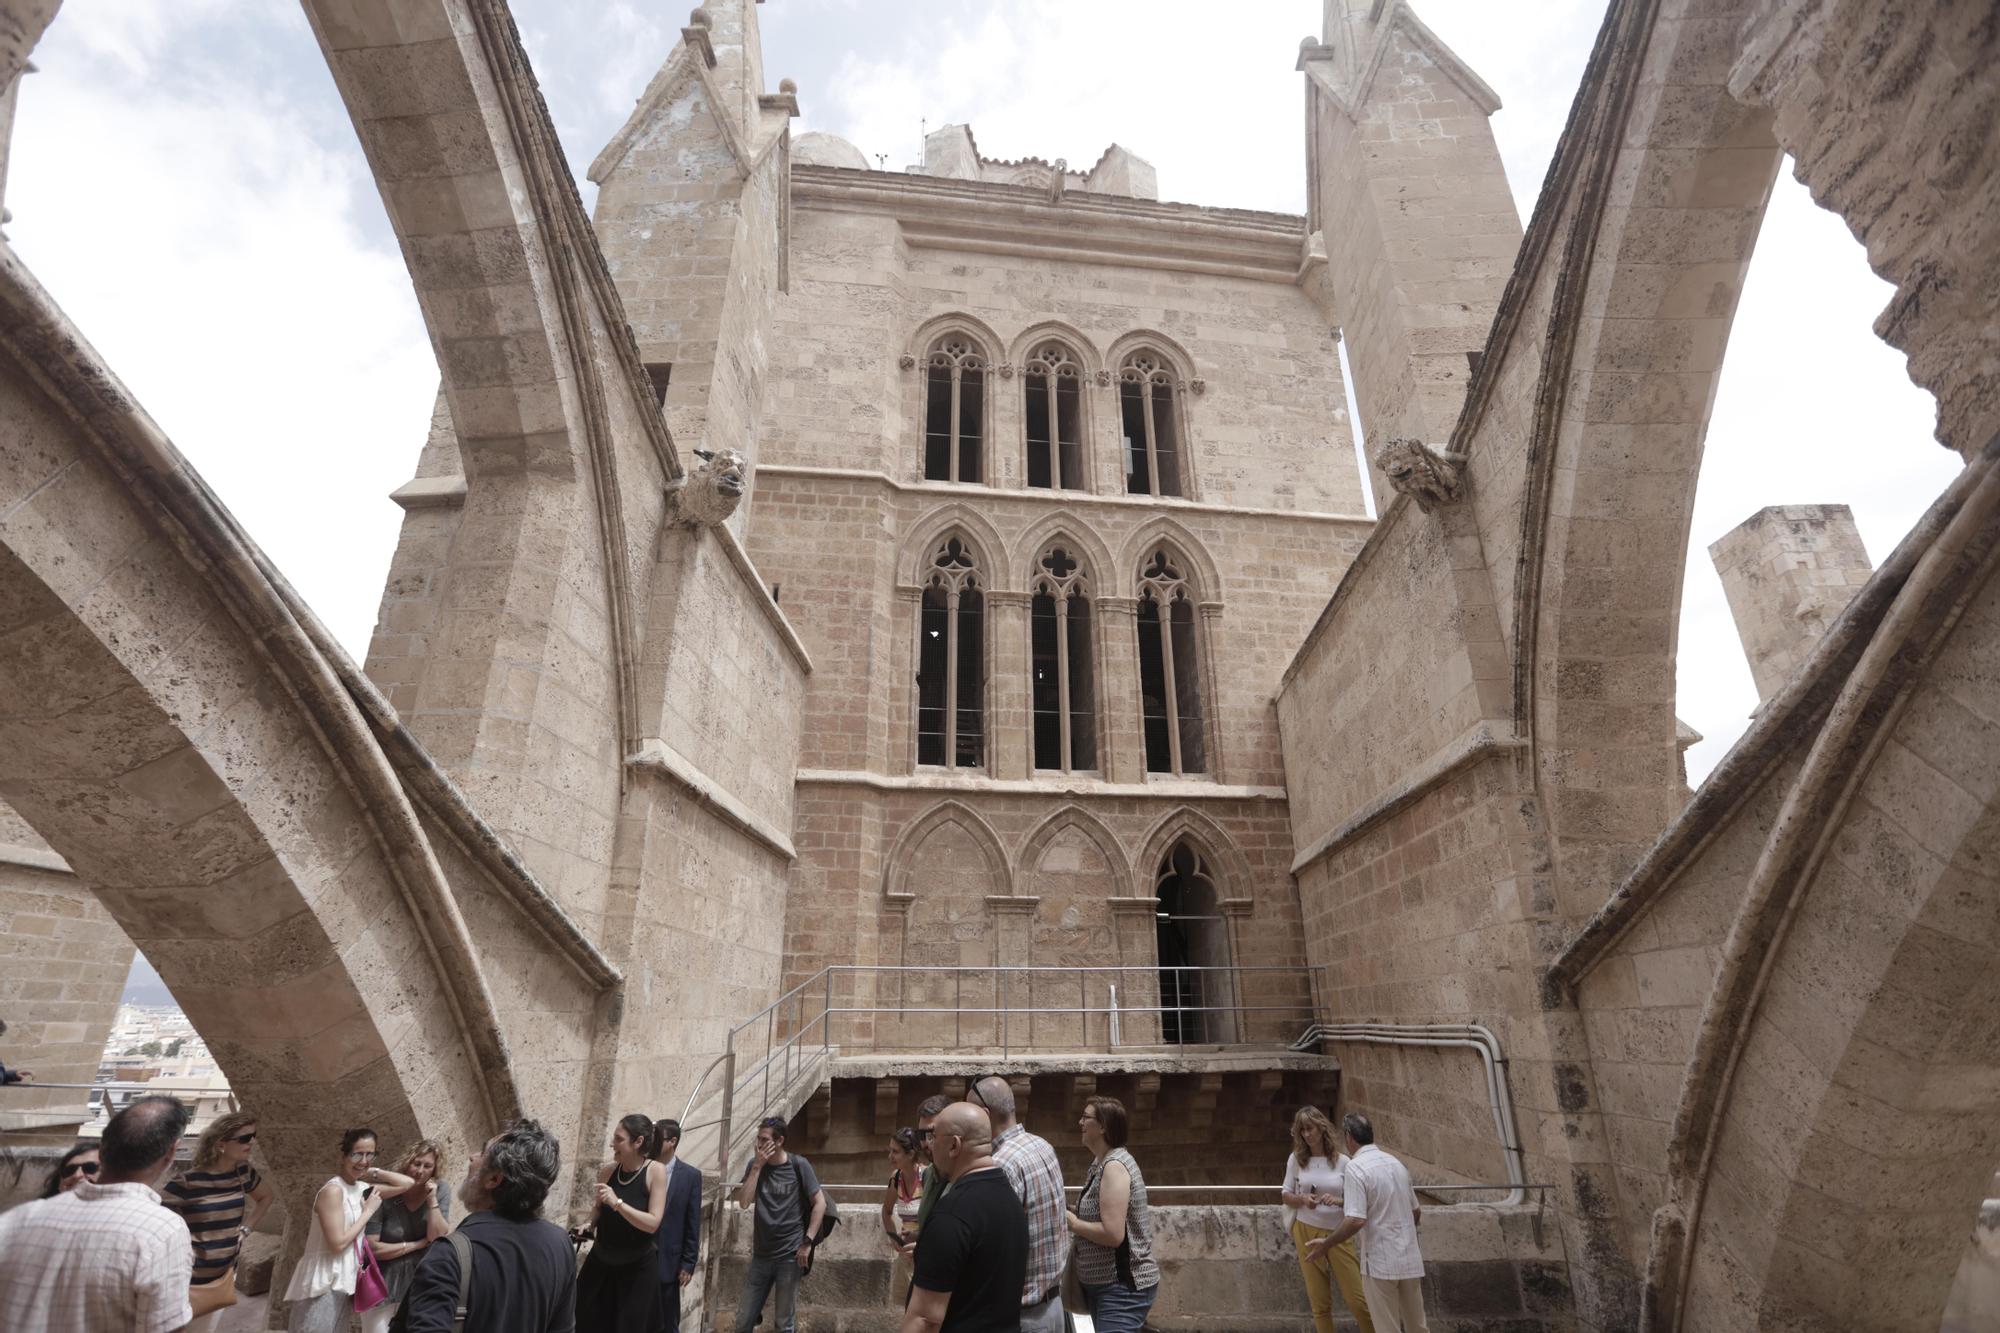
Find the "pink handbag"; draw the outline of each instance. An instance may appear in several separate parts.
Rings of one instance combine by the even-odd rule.
[[[387,1299],[387,1286],[378,1260],[365,1236],[357,1240],[358,1267],[352,1308],[358,1313],[374,1308]]]

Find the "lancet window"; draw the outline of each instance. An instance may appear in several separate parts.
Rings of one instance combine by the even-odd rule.
[[[1155,352],[1143,348],[1126,359],[1118,375],[1127,493],[1179,497],[1186,494],[1182,463],[1182,436],[1179,415],[1180,379],[1168,363]]]
[[[1206,772],[1201,679],[1198,660],[1196,607],[1181,560],[1165,547],[1155,550],[1139,576],[1137,626],[1146,764],[1149,772],[1188,774]]]
[[[977,483],[983,479],[984,410],[987,360],[978,345],[963,335],[947,334],[934,344],[926,359],[924,420],[925,428],[924,476],[926,480]]]
[[[1082,365],[1072,351],[1061,342],[1051,341],[1039,345],[1024,364],[1024,385],[1027,444],[1027,484],[1031,487],[1057,489],[1080,489],[1084,487],[1082,404]]]
[[[1091,612],[1087,578],[1078,561],[1059,544],[1046,550],[1037,564],[1032,583],[1031,610],[1031,697],[1035,769],[1066,771],[1091,770],[1097,768]]]
[[[959,536],[946,537],[932,553],[920,604],[917,685],[917,763],[950,767],[979,767],[984,765],[984,646],[981,577],[970,548]]]

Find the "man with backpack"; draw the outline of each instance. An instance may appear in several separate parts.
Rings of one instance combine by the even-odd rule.
[[[753,1153],[738,1191],[738,1206],[754,1210],[753,1251],[736,1312],[736,1333],[750,1333],[759,1324],[767,1298],[776,1290],[775,1333],[794,1333],[798,1285],[828,1210],[828,1200],[806,1158],[785,1151],[786,1121],[773,1115],[759,1123]]]
[[[540,1209],[559,1171],[559,1146],[555,1137],[534,1120],[516,1120],[474,1154],[458,1196],[468,1212],[452,1234],[427,1249],[396,1319],[410,1333],[575,1333],[575,1259],[563,1228],[540,1218]]]

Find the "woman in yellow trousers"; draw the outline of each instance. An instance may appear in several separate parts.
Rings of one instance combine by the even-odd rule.
[[[1336,1286],[1362,1333],[1374,1333],[1364,1294],[1355,1245],[1351,1238],[1315,1262],[1305,1259],[1306,1247],[1336,1229],[1343,1215],[1343,1181],[1348,1158],[1338,1150],[1334,1128],[1327,1116],[1315,1107],[1305,1106],[1296,1113],[1291,1130],[1293,1152],[1288,1156],[1282,1191],[1283,1204],[1292,1218],[1290,1228],[1318,1333],[1333,1333],[1333,1291]]]

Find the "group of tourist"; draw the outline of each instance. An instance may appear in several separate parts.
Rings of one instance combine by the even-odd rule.
[[[696,1271],[700,1249],[700,1172],[678,1159],[679,1125],[629,1114],[612,1129],[610,1162],[598,1170],[592,1223],[567,1233],[539,1215],[560,1166],[558,1141],[536,1122],[519,1119],[472,1154],[456,1195],[465,1212],[454,1231],[441,1145],[420,1139],[384,1168],[373,1129],[352,1128],[340,1140],[337,1172],[313,1194],[305,1248],[285,1291],[291,1333],[379,1333],[451,1333],[464,1327],[501,1333],[678,1333],[682,1291]],[[1063,1333],[1067,1280],[1101,1333],[1140,1333],[1161,1287],[1144,1176],[1128,1147],[1129,1119],[1122,1102],[1101,1094],[1085,1101],[1076,1129],[1092,1160],[1072,1208],[1055,1148],[1019,1122],[1013,1086],[999,1075],[975,1081],[962,1102],[934,1096],[920,1106],[918,1124],[892,1135],[880,1217],[904,1298],[903,1333]],[[252,1160],[258,1122],[246,1111],[218,1117],[200,1136],[188,1166],[169,1176],[189,1112],[172,1096],[145,1096],[112,1118],[98,1145],[77,1145],[59,1160],[39,1200],[0,1216],[0,1326],[77,1333],[113,1328],[143,1333],[206,1329],[229,1302],[242,1244],[275,1198]],[[1407,1169],[1375,1145],[1372,1124],[1351,1113],[1336,1126],[1315,1107],[1296,1112],[1280,1195],[1318,1333],[1332,1333],[1336,1290],[1363,1333],[1424,1333],[1417,1206]],[[808,1160],[786,1148],[787,1124],[774,1116],[760,1124],[735,1199],[752,1217],[752,1252],[736,1307],[736,1333],[755,1330],[770,1304],[776,1333],[793,1333],[800,1285],[834,1210]],[[574,1247],[590,1245],[579,1272]]]
[[[905,1296],[904,1333],[1007,1331],[1061,1333],[1065,1326],[1064,1283],[1073,1277],[1100,1333],[1138,1333],[1159,1289],[1160,1271],[1152,1253],[1150,1219],[1143,1176],[1127,1148],[1128,1115],[1118,1099],[1103,1095],[1087,1099],[1078,1119],[1078,1136],[1093,1158],[1075,1207],[1068,1207],[1062,1168],[1053,1145],[1020,1124],[1014,1089],[1004,1076],[975,1080],[962,1103],[937,1095],[920,1104],[917,1126],[896,1130],[887,1148],[892,1173],[881,1198],[880,1221],[885,1239],[896,1253],[896,1286]],[[750,1333],[762,1305],[739,1304],[737,1333]],[[780,1333],[791,1330],[792,1305],[781,1301],[776,1320]]]

